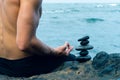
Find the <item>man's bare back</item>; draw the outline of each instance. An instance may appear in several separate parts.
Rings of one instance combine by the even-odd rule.
[[[26,56],[28,55],[18,49],[17,45],[16,44],[16,31],[17,19],[20,6],[20,0],[0,0],[0,57],[10,59],[16,59],[21,58]]]
[[[42,0],[0,0],[0,57],[12,60],[17,59],[23,58],[29,56],[36,54],[41,55],[41,53],[46,54],[52,53],[55,54],[63,54],[68,55],[72,49],[72,47],[68,44],[70,43],[65,43],[64,45],[57,48],[52,48],[48,46],[43,43],[38,39],[37,39],[35,35],[36,33],[36,29],[38,25],[40,16],[41,16],[41,6]],[[67,51],[66,49],[67,47]]]

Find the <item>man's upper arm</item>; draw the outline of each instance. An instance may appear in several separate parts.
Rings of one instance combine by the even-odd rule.
[[[35,37],[36,27],[38,26],[39,20],[39,8],[41,5],[42,0],[20,0],[20,7],[18,16],[17,25],[17,36],[16,37],[17,43],[23,46],[23,45],[26,46],[24,45],[28,46],[29,45],[31,40],[34,35]]]

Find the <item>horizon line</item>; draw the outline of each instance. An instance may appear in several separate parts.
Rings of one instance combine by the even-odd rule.
[[[47,2],[43,1],[43,3],[108,3],[115,4],[119,4],[120,2]]]

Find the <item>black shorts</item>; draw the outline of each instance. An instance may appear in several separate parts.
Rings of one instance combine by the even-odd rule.
[[[30,77],[28,76],[43,74],[48,73],[54,70],[58,67],[64,62],[66,61],[70,61],[75,59],[75,56],[71,55],[67,57],[66,56],[62,57],[64,56],[60,57],[52,56],[33,56],[21,59],[15,60],[9,60],[2,58],[0,58],[0,74],[6,75],[14,77]]]

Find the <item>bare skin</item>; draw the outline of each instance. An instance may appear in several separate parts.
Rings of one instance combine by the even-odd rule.
[[[45,54],[54,55],[69,55],[69,54],[73,47],[67,42],[63,45],[56,48],[52,48],[43,43],[43,42],[36,37],[36,30],[38,26],[39,20],[41,16],[41,8],[42,0],[0,0],[0,57],[3,58],[11,60],[19,59],[30,56],[37,54],[38,55],[47,55]]]

